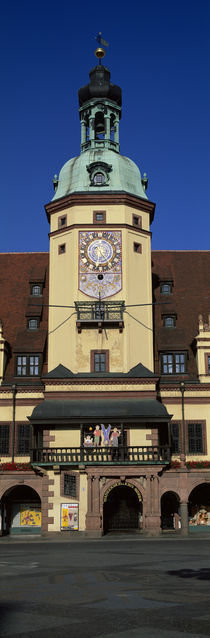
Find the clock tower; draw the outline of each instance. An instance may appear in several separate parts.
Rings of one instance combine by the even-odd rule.
[[[48,372],[61,364],[73,373],[125,373],[140,363],[153,372],[153,340],[151,262],[151,240],[150,227],[154,214],[155,205],[148,200],[146,193],[147,179],[141,176],[139,169],[133,161],[120,154],[119,127],[121,116],[121,89],[110,81],[110,71],[101,64],[104,50],[100,48],[95,51],[100,63],[90,71],[89,83],[79,89],[79,113],[81,124],[81,151],[79,156],[69,160],[62,168],[58,179],[54,179],[55,193],[51,202],[45,207],[50,223],[50,275]]]

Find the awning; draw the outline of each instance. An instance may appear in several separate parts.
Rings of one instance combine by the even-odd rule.
[[[96,398],[86,399],[81,399],[63,400],[45,400],[35,407],[29,420],[33,423],[43,424],[47,422],[53,424],[76,422],[88,422],[92,420],[101,422],[109,420],[126,421],[161,422],[170,420],[170,417],[165,406],[155,399],[139,399],[127,398],[113,399],[100,399]]]

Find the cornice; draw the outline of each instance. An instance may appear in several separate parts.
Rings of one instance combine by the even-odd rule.
[[[149,201],[125,192],[114,193],[112,192],[105,193],[105,192],[98,191],[94,193],[86,192],[73,193],[67,196],[51,202],[45,205],[45,208],[48,219],[50,222],[50,215],[56,212],[58,212],[70,207],[78,205],[97,205],[100,201],[100,205],[112,205],[123,204],[128,205],[136,209],[150,213],[150,221],[153,221],[155,209],[155,203]]]
[[[56,385],[54,386],[64,385],[68,386],[75,385],[136,385],[154,385],[158,382],[158,378],[136,378],[128,377],[122,378],[118,377],[110,378],[82,377],[80,378],[69,378],[68,380],[62,379],[52,379],[50,378],[46,380],[44,378],[43,380],[45,384],[45,392],[47,386]]]
[[[116,229],[120,228],[125,228],[131,231],[139,233],[141,235],[152,236],[152,233],[136,226],[135,226],[128,224],[123,223],[119,224],[104,223],[104,224],[100,223],[100,224],[90,222],[92,223],[86,222],[88,223],[75,224],[75,223],[71,225],[63,227],[49,233],[48,236],[51,237],[62,234],[62,235],[67,231],[68,231],[79,228],[95,228],[104,230],[105,229],[107,230],[111,228],[116,228]]]

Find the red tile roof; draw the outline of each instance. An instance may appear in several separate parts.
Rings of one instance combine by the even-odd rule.
[[[161,302],[161,305],[154,306],[155,338],[155,372],[160,374],[158,351],[167,348],[169,353],[176,346],[178,350],[187,350],[188,354],[187,371],[190,378],[197,378],[197,369],[195,357],[194,342],[195,337],[198,332],[198,317],[201,313],[206,323],[210,312],[210,251],[152,251],[153,294],[155,302]],[[177,313],[176,328],[163,328],[163,314],[169,315]],[[160,293],[160,282],[172,278],[173,280],[172,295],[164,295]]]
[[[48,304],[48,271],[49,253],[2,253],[0,256],[0,316],[3,326],[3,336],[9,345],[10,358],[6,368],[5,378],[5,382],[10,382],[13,378],[15,366],[14,355],[14,347],[17,340],[17,334],[24,331],[27,333],[27,321],[26,314],[30,293],[30,281],[36,282],[36,272],[37,274],[37,282],[41,281],[40,277],[45,278],[46,271],[46,278],[43,290],[43,296],[38,298],[45,304]],[[44,305],[40,326],[40,331],[47,330],[48,307]],[[33,336],[27,337],[33,340],[33,352],[36,347],[40,348],[40,334],[38,330]],[[42,348],[43,346],[43,336],[42,338]],[[46,371],[46,364],[44,368]]]
[[[210,311],[210,251],[152,251],[153,290],[153,300],[162,304],[154,307],[155,341],[155,374],[160,375],[159,360],[159,351],[188,350],[188,379],[196,379],[197,373],[194,345],[194,340],[198,330],[198,315],[202,313],[204,322],[207,322]],[[3,335],[9,345],[10,357],[6,370],[5,382],[12,382],[15,368],[15,351],[27,350],[29,348],[31,352],[45,352],[45,337],[47,328],[48,308],[48,253],[1,253],[0,258],[0,318],[3,324]],[[27,316],[38,316],[38,308],[40,317],[40,329],[30,333],[27,329]],[[30,282],[36,283],[45,281],[43,291],[43,296],[36,298],[30,296]],[[172,295],[164,295],[160,293],[160,282],[173,279]],[[176,314],[176,328],[163,327],[163,314]],[[43,372],[47,374],[47,367],[45,358]],[[39,304],[36,310],[36,305],[43,302],[43,309]],[[30,301],[35,305],[31,306]]]

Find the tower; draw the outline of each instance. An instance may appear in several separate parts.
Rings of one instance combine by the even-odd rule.
[[[111,83],[109,70],[101,64],[102,48],[95,51],[100,63],[89,72],[89,83],[79,89],[79,113],[81,124],[81,151],[79,156],[69,160],[62,168],[58,179],[55,183],[55,193],[51,202],[45,207],[50,223],[50,252],[49,347],[48,370],[52,370],[60,363],[75,373],[103,372],[126,373],[140,362],[153,372],[153,343],[150,227],[155,207],[148,199],[146,193],[147,179],[141,177],[140,171],[134,162],[120,154],[119,127],[121,116],[121,88]]]

